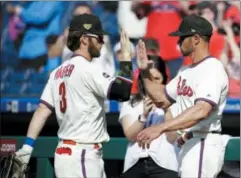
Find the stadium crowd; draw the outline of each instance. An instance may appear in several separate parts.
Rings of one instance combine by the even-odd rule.
[[[129,1],[103,2],[99,1],[81,2],[66,2],[58,1],[46,2],[38,1],[30,2],[26,1],[6,2],[1,2],[3,14],[1,25],[2,29],[1,44],[1,92],[4,96],[15,95],[19,96],[30,95],[39,96],[47,80],[48,74],[61,63],[71,57],[72,53],[67,47],[68,24],[71,17],[79,14],[92,13],[99,16],[103,24],[105,30],[109,32],[109,35],[104,37],[105,44],[103,46],[100,57],[92,61],[101,67],[111,75],[117,74],[118,61],[121,57],[119,38],[119,28],[123,28],[128,34],[132,42],[134,67],[136,70],[135,59],[135,46],[140,38],[150,39],[153,49],[153,55],[158,55],[166,63],[169,80],[175,76],[180,68],[191,63],[190,59],[182,56],[177,42],[178,38],[169,37],[168,34],[177,28],[182,18],[186,15],[195,14],[206,18],[212,25],[214,30],[210,45],[211,55],[219,59],[224,65],[229,76],[230,88],[229,97],[234,98],[239,98],[240,94],[240,21],[240,1],[197,1],[143,1],[133,2]]]

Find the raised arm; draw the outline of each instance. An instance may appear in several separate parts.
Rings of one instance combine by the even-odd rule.
[[[137,55],[138,67],[140,68],[141,72],[141,76],[143,80],[144,86],[148,95],[153,101],[156,105],[158,107],[167,108],[175,101],[165,93],[165,86],[160,84],[156,82],[155,81],[150,72],[151,68],[152,68],[153,62],[147,58],[146,50],[144,42],[140,40],[138,43],[137,50]]]

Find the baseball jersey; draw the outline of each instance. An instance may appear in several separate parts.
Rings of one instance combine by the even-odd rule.
[[[179,151],[177,147],[175,147],[175,144],[172,144],[167,141],[166,134],[162,134],[162,135],[152,141],[149,149],[143,149],[139,146],[137,142],[129,142],[126,153],[125,157],[124,168],[124,172],[131,168],[140,158],[145,158],[149,156],[153,159],[155,163],[161,167],[171,170],[176,171],[178,170],[178,166],[177,157],[178,151]],[[132,107],[129,101],[122,103],[119,118],[119,122],[122,123],[122,120],[124,116],[129,115],[129,120],[130,124],[134,124],[138,119],[139,115],[143,114],[143,103],[142,101]],[[164,111],[159,108],[155,108],[149,113],[147,121],[144,127],[146,128],[152,126],[150,125],[160,124],[164,122]],[[173,116],[176,116],[176,104],[171,105],[171,111]]]
[[[211,114],[206,118],[202,120],[197,124],[192,127],[184,130],[187,131],[191,130],[194,131],[200,131],[204,132],[217,131],[221,131],[221,120],[222,114],[226,104],[226,99],[228,91],[228,77],[223,65],[220,61],[212,57],[208,57],[198,63],[185,67],[181,69],[178,75],[172,80],[168,83],[165,89],[166,95],[172,100],[176,101],[179,107],[178,112],[180,114],[188,108],[195,105],[196,101],[202,100],[210,103],[213,107]]]
[[[107,132],[107,127],[104,108],[104,101],[107,97],[109,85],[115,78],[110,76],[102,71],[102,70],[81,56],[76,56],[66,61],[51,73],[50,77],[41,97],[41,102],[48,106],[51,109],[55,109],[57,120],[59,125],[58,136],[61,139],[73,140],[80,143],[101,143],[109,140],[109,136]]]

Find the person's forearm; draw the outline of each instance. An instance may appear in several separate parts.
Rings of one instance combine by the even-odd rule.
[[[171,143],[172,143],[177,139],[177,135],[175,131],[171,131],[173,132],[167,132],[165,133],[168,141]],[[165,112],[165,116],[164,117],[165,121],[168,121],[173,119],[172,113],[171,112],[169,107]]]
[[[52,112],[44,105],[42,104],[41,103],[35,112],[33,116],[29,125],[28,131],[27,133],[27,137],[31,138],[35,140],[39,135],[48,118],[51,114]]]
[[[138,120],[134,122],[128,129],[126,133],[126,137],[130,140],[132,141],[136,141],[136,137],[139,132],[143,130],[144,126],[144,123],[140,122]]]
[[[224,11],[223,10],[219,10],[217,14],[217,26],[220,27],[222,26],[223,21],[224,17],[223,19],[224,14]]]
[[[204,111],[202,107],[198,105],[195,105],[187,109],[182,113],[175,118],[171,120],[165,122],[162,126],[163,127],[165,132],[176,131],[176,130],[189,128],[196,124],[201,120],[207,117],[208,116],[206,112]]]

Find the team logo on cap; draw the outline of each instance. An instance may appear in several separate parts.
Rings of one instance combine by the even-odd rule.
[[[191,32],[196,32],[196,30],[195,29],[191,29]]]
[[[83,27],[88,30],[92,27],[92,24],[83,24]]]

